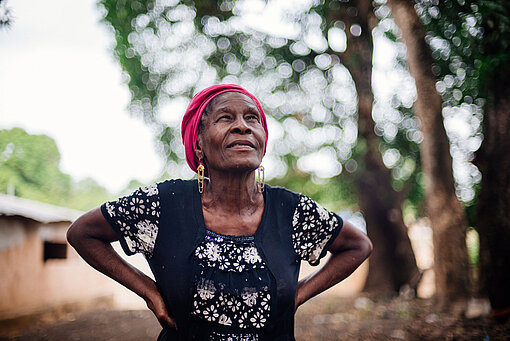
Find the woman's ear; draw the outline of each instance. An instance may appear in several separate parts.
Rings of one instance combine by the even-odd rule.
[[[199,160],[203,160],[204,158],[204,154],[200,146],[200,136],[197,141],[197,144],[194,151],[196,156]]]

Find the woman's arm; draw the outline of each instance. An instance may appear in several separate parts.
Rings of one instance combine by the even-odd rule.
[[[148,307],[155,315],[162,326],[169,326],[176,329],[175,321],[169,316],[162,297],[158,290],[154,281],[139,270],[132,266],[121,258],[113,248],[110,243],[118,240],[118,236],[103,216],[100,209],[96,208],[86,213],[77,219],[70,227],[67,233],[67,238],[69,242],[86,262],[94,268],[123,285],[141,297],[146,301]]]
[[[368,237],[348,222],[345,221],[341,231],[328,249],[332,254],[324,266],[315,272],[298,282],[295,303],[295,309],[305,302],[309,299],[322,292],[346,278],[369,256],[372,250],[372,244]]]

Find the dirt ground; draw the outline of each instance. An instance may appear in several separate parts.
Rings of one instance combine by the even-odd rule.
[[[305,340],[480,340],[484,341],[503,340],[510,340],[510,321],[500,325],[485,317],[466,319],[433,313],[432,300],[395,298],[375,302],[365,297],[345,298],[327,296],[314,299],[301,307],[296,316],[295,334],[298,341]],[[76,340],[99,341],[113,340],[132,341],[156,340],[160,328],[156,320],[148,310],[119,311],[101,310],[77,314],[61,312],[9,324],[0,324],[0,340],[36,341],[49,340]]]

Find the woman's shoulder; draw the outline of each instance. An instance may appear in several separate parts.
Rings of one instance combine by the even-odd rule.
[[[156,183],[152,186],[157,186],[160,193],[172,192],[170,194],[179,194],[190,193],[189,190],[196,186],[196,180],[171,179],[167,179]]]
[[[274,186],[266,185],[265,187],[270,191],[277,195],[280,195],[286,197],[293,198],[298,200],[302,197],[308,197],[300,192],[296,192],[280,186]]]
[[[282,204],[285,203],[292,207],[296,207],[300,199],[303,195],[301,193],[297,193],[283,187],[266,185],[265,190],[270,193],[271,199]]]

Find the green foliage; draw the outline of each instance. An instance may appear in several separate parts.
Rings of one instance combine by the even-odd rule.
[[[91,178],[87,178],[77,182],[73,182],[70,194],[70,198],[68,202],[61,202],[60,205],[85,211],[97,207],[103,203],[119,196],[112,196],[106,189]]]
[[[476,230],[472,228],[470,228],[467,232],[466,241],[468,254],[469,256],[469,261],[472,266],[475,266],[479,264],[479,251],[480,245],[479,236]]]
[[[163,155],[169,163],[182,162],[184,155],[175,118],[169,125],[162,113],[173,100],[184,97],[189,99],[193,93],[213,83],[237,83],[247,87],[259,97],[279,132],[278,137],[270,137],[275,143],[269,154],[273,162],[287,171],[270,181],[300,191],[315,192],[314,198],[335,198],[351,204],[355,195],[352,184],[362,167],[357,167],[363,155],[362,148],[354,149],[363,142],[357,137],[356,96],[351,77],[339,60],[345,56],[328,46],[328,32],[332,27],[349,32],[349,25],[356,22],[356,6],[347,1],[313,2],[307,7],[289,6],[285,20],[297,24],[298,32],[292,38],[258,31],[244,24],[240,18],[243,14],[242,2],[225,0],[221,1],[150,1],[146,2],[102,0],[98,2],[104,10],[104,21],[115,33],[115,53],[126,75],[126,80],[132,93],[131,112],[140,115],[159,132]],[[403,119],[397,118],[393,124],[399,132],[396,136],[387,136],[381,133],[381,150],[397,150],[401,156],[394,165],[395,189],[410,187],[411,199],[418,207],[422,191],[415,179],[420,170],[419,153],[415,134],[417,125],[411,111],[401,111],[399,102],[394,105],[394,112]],[[349,171],[331,171],[320,178],[318,168],[302,172],[305,158],[328,154],[338,167]],[[311,44],[307,36],[311,32],[317,35],[319,44]],[[388,37],[396,37],[395,32],[387,32]],[[412,186],[404,185],[412,181]]]
[[[501,72],[502,68],[506,69],[510,68],[510,2],[503,0],[492,1],[484,0],[471,1],[455,0],[437,1],[423,0],[416,3],[420,15],[429,32],[429,42],[433,51],[433,56],[436,61],[434,71],[440,78],[453,77],[453,82],[447,81],[448,85],[443,92],[443,97],[448,105],[456,105],[466,102],[471,103],[481,96],[486,96],[483,89],[485,80],[490,80],[495,72]],[[460,94],[454,91],[460,90]]]
[[[445,105],[455,106],[467,101],[469,105],[479,97],[479,74],[476,61],[481,52],[477,41],[482,38],[483,31],[480,27],[482,15],[475,1],[459,1],[455,0],[437,1],[423,0],[425,1],[417,1],[417,10],[429,33],[427,37],[435,63],[432,71],[442,82],[439,87]]]
[[[468,171],[463,180],[457,178],[457,191],[464,202],[470,224],[474,223],[475,202],[481,175],[477,168],[471,163],[484,137],[482,129],[483,114],[489,90],[498,84],[492,84],[496,75],[510,69],[510,2],[503,0],[493,1],[479,0],[475,1],[455,0],[436,1],[430,0],[416,1],[416,8],[428,32],[427,41],[431,47],[434,60],[433,72],[438,78],[437,89],[441,93],[444,103],[445,127],[449,120],[457,122],[464,121],[465,127],[469,127],[462,138],[453,128],[449,133],[452,154],[458,158],[463,158],[462,162]]]
[[[0,130],[0,148],[1,154],[0,165],[0,188],[2,192],[7,193],[8,189],[13,187],[15,195],[45,202],[56,204],[68,201],[71,187],[71,181],[69,176],[61,172],[59,168],[60,154],[54,141],[49,137],[45,135],[31,135],[19,128],[14,128],[10,130]]]
[[[139,188],[142,187],[146,186],[148,184],[145,184],[136,179],[132,179],[124,189],[120,192],[119,196],[123,196],[131,194],[133,192]]]
[[[64,173],[59,169],[60,155],[54,140],[45,135],[32,135],[20,128],[0,130],[0,193],[12,193],[17,196],[60,206],[83,210],[87,210],[97,206],[108,199],[110,195],[104,188],[91,179],[86,179],[76,183],[71,180],[70,176]]]
[[[435,60],[434,72],[443,82],[439,87],[446,105],[453,106],[465,103],[483,106],[484,101],[480,98],[486,96],[483,83],[502,68],[510,69],[510,2],[503,0],[492,1],[482,0],[473,1],[457,0],[434,1],[430,0],[417,1],[417,10],[428,31],[428,41],[432,49],[432,54]]]
[[[301,193],[313,198],[327,208],[336,212],[349,208],[353,211],[359,210],[357,203],[357,199],[354,194],[353,182],[348,179],[341,179],[333,178],[325,180],[320,180],[314,179],[308,174],[301,172],[290,172],[287,176],[270,181],[270,185],[283,187],[296,192]]]
[[[7,6],[7,0],[0,0],[0,29],[5,28],[7,28],[11,26],[13,21],[13,17],[12,10],[8,7]]]

